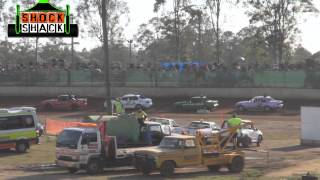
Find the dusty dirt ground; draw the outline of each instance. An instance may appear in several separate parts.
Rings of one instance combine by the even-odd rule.
[[[245,176],[249,179],[280,179],[283,177],[299,176],[311,172],[319,174],[320,170],[320,148],[314,147],[306,147],[300,146],[300,106],[310,105],[311,106],[320,106],[320,102],[302,101],[294,100],[292,101],[286,101],[286,107],[283,111],[268,113],[247,113],[238,115],[243,119],[248,119],[256,122],[256,127],[262,130],[264,134],[264,141],[261,147],[252,147],[251,150],[247,150],[246,168],[243,174],[229,174],[224,169],[221,173],[215,174],[208,173],[204,168],[199,167],[180,169],[175,177],[179,179],[238,179]],[[21,155],[17,155],[13,152],[0,152],[0,179],[72,179],[76,178],[83,179],[93,179],[82,172],[72,176],[65,171],[51,166],[54,162],[54,140],[43,138],[40,145],[33,146],[29,153]],[[202,114],[175,112],[172,109],[172,103],[178,99],[172,99],[164,100],[154,99],[155,106],[151,109],[147,111],[150,116],[165,117],[175,119],[180,126],[185,126],[192,121],[202,119],[219,123],[231,116],[233,109],[233,105],[236,99],[219,99],[220,103],[220,107],[216,110],[208,114]],[[67,120],[77,120],[85,115],[103,113],[102,105],[103,99],[89,99],[89,105],[88,110],[80,112],[39,112],[40,119],[43,121],[47,118],[53,118]],[[94,177],[94,179],[150,179],[150,177],[143,177],[133,170],[120,168],[116,170],[107,170],[101,175]],[[45,97],[33,98],[8,98],[0,97],[1,107],[9,107],[23,105],[37,105]],[[154,179],[161,179],[157,173],[150,176]]]

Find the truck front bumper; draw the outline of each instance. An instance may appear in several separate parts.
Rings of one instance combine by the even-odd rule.
[[[80,169],[81,167],[79,162],[75,162],[60,160],[56,160],[56,164],[58,167],[69,168],[75,168]]]

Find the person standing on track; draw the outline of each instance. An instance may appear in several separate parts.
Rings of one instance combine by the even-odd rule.
[[[236,116],[238,115],[234,114],[233,113],[232,118],[228,119],[227,122],[228,127],[231,128],[237,127],[241,125],[242,121],[242,119]],[[237,146],[237,141],[238,129],[237,131],[232,138],[233,144],[235,149],[236,144]]]

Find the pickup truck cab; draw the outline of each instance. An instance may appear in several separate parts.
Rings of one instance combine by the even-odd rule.
[[[65,128],[60,134],[57,139],[56,148],[56,164],[60,167],[68,169],[70,173],[74,173],[81,169],[85,169],[90,174],[96,174],[102,171],[104,167],[119,167],[132,165],[133,152],[142,147],[150,146],[159,144],[164,136],[160,124],[153,122],[146,122],[140,141],[136,143],[124,143],[122,138],[109,135],[105,131],[107,125],[103,122],[98,128],[90,127],[85,127]]]
[[[187,111],[208,110],[211,111],[219,106],[219,104],[217,100],[212,100],[208,99],[206,96],[195,96],[197,97],[192,97],[191,99],[186,101],[182,101],[174,103],[174,107],[178,110]]]
[[[162,176],[173,176],[175,168],[200,166],[199,165],[207,166],[209,170],[214,171],[218,171],[222,166],[226,166],[232,172],[241,172],[244,167],[244,153],[240,151],[236,150],[232,151],[223,151],[219,144],[219,136],[212,137],[210,141],[209,138],[205,138],[206,140],[202,141],[202,137],[195,136],[177,135],[165,137],[162,141],[159,146],[155,147],[149,147],[142,150],[137,150],[134,154],[135,159],[134,163],[135,167],[139,169],[143,174],[150,174],[152,171],[159,170]],[[206,144],[202,143],[206,141]]]
[[[142,95],[134,94],[127,94],[121,97],[120,96],[120,101],[124,108],[127,109],[137,109],[141,108],[145,109],[150,108],[153,104],[152,99],[150,98],[148,98]],[[107,108],[107,104],[108,103],[104,102],[104,107]]]

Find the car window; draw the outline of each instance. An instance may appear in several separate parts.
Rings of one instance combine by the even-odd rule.
[[[129,96],[129,100],[138,100],[138,97],[134,96],[130,97]]]
[[[162,132],[161,127],[160,125],[150,125],[149,128],[150,131],[153,132]]]
[[[152,119],[149,121],[157,122],[164,125],[170,125],[169,120],[165,119]]]
[[[185,140],[185,147],[188,148],[194,148],[195,147],[195,143],[193,139],[189,139]]]
[[[121,98],[122,101],[127,101],[129,99],[126,97]]]
[[[22,115],[24,116],[20,116],[4,117],[0,118],[0,130],[11,130],[18,129],[31,128],[35,128],[35,123],[33,117],[34,116],[28,115]]]
[[[202,101],[202,99],[200,98],[192,98],[191,101],[193,103],[201,103]]]
[[[147,98],[141,95],[140,96],[141,99],[145,99]]]
[[[69,96],[59,96],[58,99],[60,101],[65,101],[69,100]]]
[[[206,123],[198,122],[192,122],[189,126],[189,128],[201,129],[210,128],[210,124]]]

